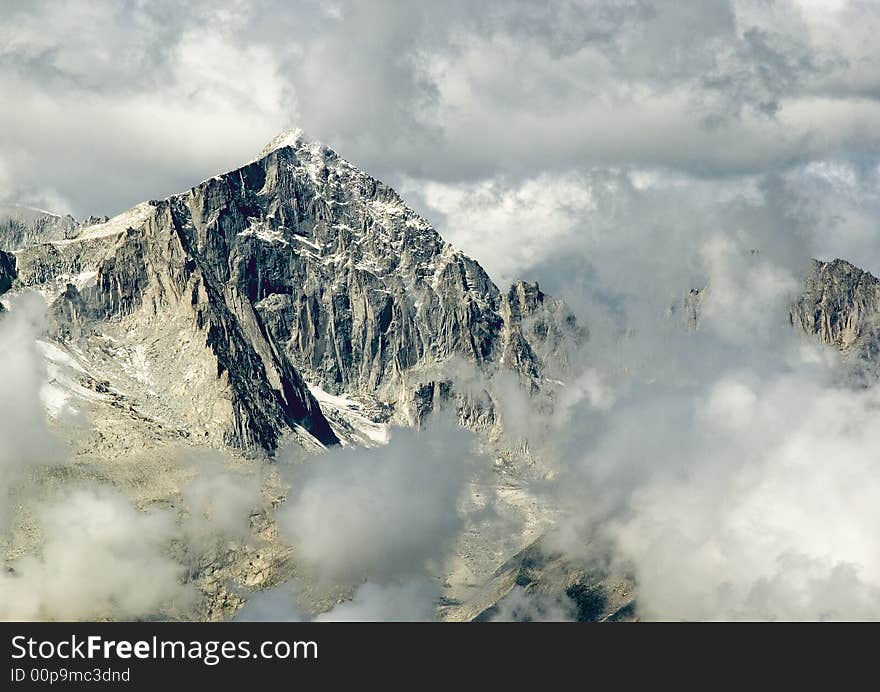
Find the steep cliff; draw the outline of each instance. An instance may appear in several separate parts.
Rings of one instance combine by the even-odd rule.
[[[520,281],[513,284],[502,299],[501,313],[504,325],[503,354],[502,359],[505,365],[519,373],[536,390],[546,375],[561,376],[566,372],[572,352],[585,341],[588,335],[587,330],[579,325],[575,316],[562,301],[549,297],[540,290],[538,284]]]
[[[11,253],[0,251],[0,296],[10,289],[17,274],[15,258]]]

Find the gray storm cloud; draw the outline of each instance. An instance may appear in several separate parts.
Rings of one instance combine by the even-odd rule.
[[[16,107],[0,115],[0,170],[10,174],[5,194],[25,203],[61,205],[80,216],[118,212],[147,197],[165,196],[246,160],[281,128],[296,123],[368,170],[395,184],[405,177],[448,184],[580,170],[587,166],[656,168],[698,178],[725,179],[842,157],[857,162],[877,155],[879,82],[872,47],[880,14],[871,3],[729,0],[691,4],[668,1],[560,1],[547,10],[526,2],[372,3],[262,1],[253,3],[163,2],[57,6],[49,2],[6,2],[0,12],[0,89],[15,95]]]

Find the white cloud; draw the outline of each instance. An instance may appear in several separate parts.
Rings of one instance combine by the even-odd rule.
[[[439,596],[439,589],[437,583],[426,580],[420,580],[396,584],[380,585],[367,583],[358,588],[351,600],[342,603],[315,618],[319,622],[370,622],[395,621],[400,622],[429,621],[434,619],[434,613]]]
[[[296,605],[296,593],[289,584],[284,584],[275,588],[250,594],[245,605],[237,612],[234,619],[238,621],[249,622],[298,622],[306,619],[300,612]]]
[[[804,377],[788,376],[762,383],[722,382],[712,388],[708,410],[695,410],[690,429],[676,429],[688,441],[671,449],[663,438],[650,440],[655,452],[649,460],[660,469],[679,469],[678,474],[662,470],[634,491],[628,513],[608,532],[617,539],[622,555],[637,565],[639,611],[647,618],[678,619],[870,619],[880,616],[880,566],[875,555],[877,512],[871,498],[877,493],[874,417],[878,391],[857,392],[820,386]],[[670,464],[669,453],[686,455],[685,460]]]
[[[38,294],[25,294],[14,300],[4,301],[10,309],[0,315],[0,490],[0,532],[4,531],[18,504],[29,494],[26,487],[37,468],[59,462],[63,457],[63,448],[57,437],[49,430],[46,410],[40,394],[46,380],[45,367],[36,340],[44,325],[46,308],[44,301]]]
[[[9,620],[131,619],[156,615],[165,609],[188,605],[193,594],[183,583],[184,569],[165,554],[176,531],[174,514],[159,511],[139,512],[125,498],[105,489],[84,489],[72,491],[52,504],[40,508],[39,515],[44,541],[39,554],[22,558],[11,564],[12,570],[0,576],[0,619]]]
[[[206,547],[211,541],[245,539],[250,535],[250,517],[260,508],[261,502],[262,469],[257,461],[243,468],[234,470],[226,467],[224,458],[218,453],[207,452],[200,454],[192,453],[187,460],[194,474],[192,478],[181,490],[188,514],[182,528],[189,544],[198,547]]]
[[[872,500],[877,491],[876,417],[880,388],[848,389],[837,358],[826,357],[818,345],[808,346],[787,324],[785,307],[793,279],[782,255],[774,259],[749,253],[727,239],[702,252],[709,287],[698,333],[672,339],[681,324],[642,322],[632,324],[639,334],[631,339],[636,354],[652,353],[641,367],[629,359],[630,372],[608,381],[613,390],[613,403],[604,409],[582,404],[568,410],[571,424],[559,430],[558,455],[549,460],[559,471],[549,492],[569,513],[557,540],[575,555],[584,556],[586,536],[613,544],[616,564],[635,573],[639,615],[649,619],[855,619],[880,617],[880,568],[875,555],[877,511]]]
[[[432,218],[437,214],[446,219],[444,237],[479,260],[502,287],[519,278],[522,269],[536,264],[569,245],[574,227],[584,225],[594,208],[589,180],[574,173],[557,177],[544,175],[524,181],[520,186],[506,186],[496,181],[485,181],[475,186],[458,186],[428,181],[422,185],[412,180],[407,185],[415,188],[431,211]]]
[[[436,571],[446,558],[451,542],[463,525],[459,502],[470,474],[473,439],[472,434],[449,425],[438,424],[423,432],[407,429],[395,430],[388,445],[379,448],[330,450],[312,462],[292,469],[290,497],[276,513],[280,532],[294,547],[296,559],[313,571],[318,578],[332,583],[353,584],[366,580],[382,583]]]

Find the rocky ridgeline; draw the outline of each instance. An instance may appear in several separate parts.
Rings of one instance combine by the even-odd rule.
[[[571,344],[585,335],[562,303],[547,298],[535,284],[518,283],[502,295],[479,264],[445,242],[426,220],[407,207],[392,189],[356,168],[325,146],[305,140],[298,131],[281,134],[253,162],[164,200],[146,202],[110,220],[95,219],[71,229],[36,220],[28,230],[0,231],[0,246],[16,251],[17,286],[37,288],[48,297],[58,339],[86,354],[120,341],[140,348],[140,369],[150,374],[148,388],[156,406],[194,437],[208,443],[273,450],[291,428],[327,446],[338,438],[306,382],[332,395],[358,396],[388,408],[399,422],[416,424],[439,403],[453,400],[464,423],[483,428],[496,422],[490,393],[459,386],[445,363],[463,363],[485,375],[499,368],[514,370],[529,389],[538,390],[548,367],[556,367]]]
[[[254,161],[169,198],[141,204],[112,219],[91,217],[84,222],[15,206],[0,210],[0,293],[14,285],[41,289],[50,303],[57,338],[87,354],[117,341],[139,350],[154,408],[202,443],[273,450],[289,430],[325,445],[337,442],[340,420],[326,415],[309,386],[368,402],[376,418],[417,425],[439,405],[454,407],[462,424],[481,429],[498,428],[497,405],[483,381],[498,371],[514,372],[533,395],[564,374],[570,353],[587,335],[564,304],[545,295],[536,284],[518,282],[502,293],[478,263],[445,242],[426,220],[405,205],[395,191],[358,169],[330,149],[291,130],[274,139]],[[869,364],[877,359],[878,280],[843,261],[813,262],[803,293],[790,309],[791,323]],[[681,306],[689,328],[696,329],[701,292],[694,290]]]

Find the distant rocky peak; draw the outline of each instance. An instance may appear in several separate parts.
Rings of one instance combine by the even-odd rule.
[[[841,258],[826,262],[813,260],[806,277],[804,290],[790,308],[789,315],[791,323],[822,342],[836,347],[842,351],[856,369],[858,375],[874,379],[880,371],[880,280]]]
[[[13,251],[38,243],[68,238],[75,234],[77,226],[76,220],[71,215],[59,215],[43,210],[16,204],[0,205],[0,250]]]
[[[812,259],[804,272],[802,289],[788,308],[788,320],[792,326],[823,344],[837,348],[843,356],[843,362],[850,376],[857,382],[875,382],[880,376],[880,279],[842,259],[823,261]],[[669,317],[677,320],[691,332],[700,328],[703,304],[712,289],[708,286],[701,288],[692,288],[680,301],[669,308]]]

